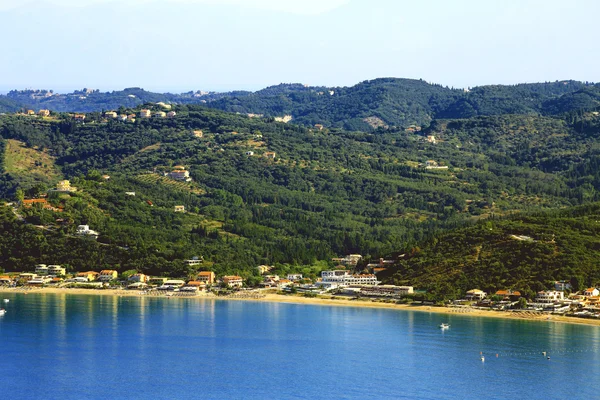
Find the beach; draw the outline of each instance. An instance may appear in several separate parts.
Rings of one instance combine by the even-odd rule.
[[[225,296],[217,296],[210,294],[200,294],[192,296],[171,296],[163,295],[159,296],[145,294],[137,290],[109,289],[57,288],[33,288],[25,290],[21,288],[0,288],[0,293],[45,294],[93,295],[102,296],[160,297],[175,299],[183,298],[200,300],[245,301],[282,303],[326,306],[389,309],[418,312],[451,315],[460,315],[476,317],[538,321],[596,326],[600,326],[600,319],[594,319],[565,316],[523,310],[507,311],[484,310],[465,307],[450,307],[423,305],[416,305],[389,303],[374,300],[352,299],[331,296],[325,297],[304,297],[300,295],[287,295],[271,293],[265,293],[258,296],[237,297]]]

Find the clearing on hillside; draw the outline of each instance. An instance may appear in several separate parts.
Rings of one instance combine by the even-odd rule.
[[[6,142],[6,147],[4,156],[5,168],[5,172],[12,175],[16,179],[26,186],[29,184],[34,185],[38,183],[50,184],[60,179],[62,175],[59,170],[55,165],[54,158],[45,152],[26,147],[24,143],[18,140],[8,139]]]

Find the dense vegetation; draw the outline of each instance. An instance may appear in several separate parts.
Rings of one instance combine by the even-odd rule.
[[[0,197],[10,200],[40,196],[64,175],[79,191],[69,194],[50,191],[47,198],[54,211],[40,207],[22,208],[15,215],[9,207],[3,208],[0,217],[6,236],[0,242],[0,266],[8,270],[30,268],[38,262],[66,264],[78,269],[114,266],[120,270],[136,269],[152,274],[186,275],[192,272],[182,261],[198,255],[205,258],[203,268],[249,276],[258,264],[290,265],[289,269],[315,274],[307,267],[339,255],[360,253],[370,259],[405,253],[396,269],[388,273],[388,280],[433,289],[438,296],[449,296],[477,285],[488,290],[507,286],[532,292],[553,279],[570,279],[588,284],[599,280],[598,270],[583,253],[584,246],[595,248],[593,224],[579,220],[596,218],[593,202],[600,201],[600,119],[594,101],[595,86],[575,82],[472,89],[469,94],[417,81],[402,81],[402,90],[429,103],[428,108],[406,103],[412,111],[402,115],[422,115],[424,122],[440,114],[419,132],[388,126],[369,132],[336,128],[337,122],[323,130],[244,116],[191,104],[175,106],[176,118],[137,119],[135,123],[107,119],[99,112],[88,112],[84,123],[77,123],[71,115],[59,112],[45,118],[16,115],[0,116],[0,150],[2,154]],[[399,90],[396,80],[375,80],[333,95],[291,85],[269,88],[260,96],[273,96],[273,106],[288,104],[274,97],[315,96],[333,101],[338,95],[347,98],[347,111],[357,107],[373,110],[358,101],[375,93],[385,98],[387,90]],[[467,97],[476,108],[475,117],[466,112],[452,118],[440,111]],[[177,181],[163,175],[181,164],[189,170],[192,182]],[[97,242],[74,236],[79,223],[101,232]],[[31,168],[21,172],[14,168],[16,156],[30,158]],[[146,103],[135,109],[124,103],[120,113],[136,112],[141,107],[160,109],[156,104]],[[342,103],[332,106],[331,122],[344,116]],[[6,152],[7,144],[21,144],[27,152]],[[511,234],[532,236],[533,242],[509,239]],[[185,205],[186,213],[174,213],[174,205]],[[56,171],[52,178],[42,177],[40,171]],[[425,169],[427,160],[444,168]],[[585,92],[589,102],[573,101]],[[238,98],[253,97],[246,93],[237,93]],[[308,126],[317,120],[304,120]]]
[[[68,94],[58,94],[47,91],[12,91],[5,97],[0,97],[0,112],[2,108],[2,100],[11,102],[14,106],[15,102],[34,109],[45,108],[59,112],[91,112],[138,106],[146,102],[164,102],[178,104],[205,104],[210,107],[243,114],[262,114],[265,118],[292,115],[294,123],[309,126],[317,124],[349,130],[373,131],[382,127],[407,127],[411,125],[427,125],[434,119],[514,114],[531,115],[558,115],[567,112],[583,110],[589,111],[600,105],[600,85],[573,81],[511,85],[495,85],[476,87],[468,91],[445,87],[419,80],[388,78],[382,78],[363,82],[351,87],[308,87],[301,84],[280,84],[255,92],[239,91],[220,93],[192,92],[177,94],[149,92],[139,88],[133,88],[105,93],[90,90],[78,91]]]
[[[557,211],[546,212],[508,218],[494,218],[473,226],[440,235],[408,250],[396,267],[384,272],[382,277],[399,284],[408,282],[419,287],[429,287],[438,298],[457,298],[467,290],[479,288],[492,293],[498,290],[511,289],[520,291],[529,298],[533,298],[536,291],[549,289],[557,279],[569,281],[577,291],[600,283],[600,269],[597,262],[600,256],[600,203]]]

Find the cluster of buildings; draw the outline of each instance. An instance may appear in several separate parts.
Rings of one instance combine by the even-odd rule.
[[[534,310],[561,313],[572,311],[579,310],[585,314],[600,316],[600,292],[597,288],[591,287],[579,292],[572,293],[568,292],[572,289],[571,284],[565,281],[556,281],[553,290],[546,290],[537,292],[534,298],[527,302],[527,308]],[[478,288],[467,291],[464,301],[471,302],[475,302],[476,306],[487,307],[498,309],[508,309],[514,307],[522,296],[519,291],[507,290],[499,290],[490,295]],[[497,299],[495,301],[491,300],[493,296]],[[460,299],[457,303],[461,303]]]
[[[111,282],[117,281],[119,277],[118,271],[109,269],[99,271],[82,271],[67,275],[66,268],[59,265],[38,264],[33,272],[26,272],[11,276],[7,275],[0,276],[0,285],[13,285],[22,284],[28,286],[40,286],[65,283],[80,284],[102,287]],[[153,287],[159,290],[180,290],[185,292],[205,290],[207,286],[212,285],[216,282],[214,271],[199,271],[193,279],[188,281],[158,277],[153,277],[137,272],[121,282],[131,289],[141,289]],[[243,282],[241,277],[226,277],[222,277],[222,282],[231,287],[241,287]]]
[[[105,118],[110,119],[116,119],[120,121],[135,122],[136,118],[136,114],[120,114],[120,116],[117,112],[113,111],[109,111],[104,113]]]
[[[167,111],[169,112],[161,111],[152,111],[148,109],[141,109],[138,114],[139,118],[143,119],[154,118],[173,118],[178,114],[174,111]],[[116,119],[120,121],[135,122],[136,120],[136,114],[119,114],[114,111],[108,111],[104,113],[104,117],[108,119]],[[162,105],[165,109],[169,109],[172,107],[170,105],[162,103],[157,103],[158,105]],[[85,114],[83,117],[85,118]]]

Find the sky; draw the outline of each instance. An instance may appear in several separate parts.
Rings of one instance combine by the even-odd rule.
[[[35,88],[64,92],[85,87],[108,91],[134,87],[163,92],[182,92],[192,90],[224,91],[237,89],[256,90],[275,84],[296,82],[318,86],[350,86],[365,80],[381,77],[415,78],[452,87],[470,87],[489,84],[510,84],[571,79],[600,82],[600,24],[596,23],[600,2],[591,0],[268,0],[0,0],[0,32],[4,38],[0,66],[0,90]]]

